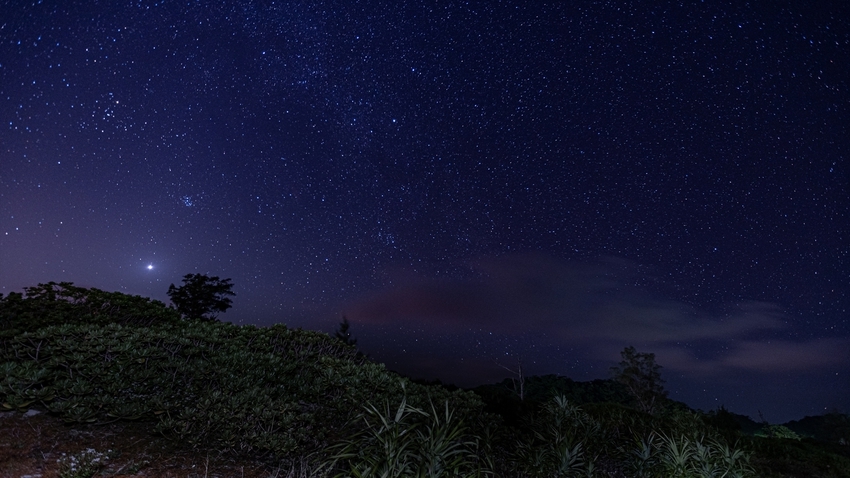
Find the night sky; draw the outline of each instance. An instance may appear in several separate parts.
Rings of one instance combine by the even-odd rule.
[[[403,374],[469,386],[502,380],[521,362],[527,374],[558,374],[578,380],[605,378],[627,344],[656,355],[672,398],[708,411],[719,406],[775,423],[836,410],[850,412],[850,164],[850,8],[845,1],[819,2],[308,1],[9,1],[0,6],[0,293],[53,280],[167,300],[167,286],[196,271],[233,280],[235,306],[219,319],[240,324],[284,324],[331,332],[345,314],[363,352]]]

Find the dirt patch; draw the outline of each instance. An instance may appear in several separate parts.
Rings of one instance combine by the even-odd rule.
[[[94,476],[120,477],[197,478],[233,477],[260,478],[298,476],[292,472],[259,460],[237,460],[211,452],[201,452],[186,448],[173,440],[152,435],[152,423],[123,421],[108,424],[68,425],[57,417],[32,410],[26,413],[16,412],[0,412],[0,478],[58,478],[63,469],[67,470],[72,463],[78,467],[95,460],[93,464],[99,470]]]

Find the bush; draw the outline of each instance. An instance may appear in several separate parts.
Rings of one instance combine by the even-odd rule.
[[[410,403],[420,408],[430,400],[449,401],[462,415],[482,408],[481,402],[471,392],[450,392],[413,384],[357,356],[356,350],[322,333],[287,329],[283,324],[267,328],[240,327],[225,323],[188,321],[141,328],[112,323],[107,325],[54,325],[0,340],[0,365],[3,377],[0,383],[0,402],[5,409],[22,409],[39,404],[69,422],[106,422],[119,419],[150,420],[155,431],[197,446],[208,446],[232,452],[281,455],[307,453],[342,438],[346,424],[367,399],[399,400],[406,392]]]
[[[134,296],[116,292],[107,292],[94,288],[88,289],[74,286],[71,282],[49,282],[33,287],[24,288],[26,294],[12,293],[5,297],[0,297],[0,333],[6,336],[12,336],[24,332],[33,332],[43,327],[58,325],[79,324],[102,325],[113,323],[138,327],[150,326],[155,324],[176,323],[180,321],[180,315],[173,309],[168,307],[162,302],[139,296]]]

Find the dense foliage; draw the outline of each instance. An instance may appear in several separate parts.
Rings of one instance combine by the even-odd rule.
[[[372,363],[345,341],[317,332],[289,329],[282,325],[262,328],[180,318],[180,314],[157,301],[50,282],[0,299],[0,404],[9,411],[40,407],[72,423],[102,423],[115,420],[137,420],[150,423],[150,430],[201,448],[276,458],[312,457],[316,476],[374,476],[623,477],[850,476],[850,461],[841,428],[831,448],[805,437],[790,440],[789,429],[763,425],[759,436],[742,435],[735,415],[723,409],[705,415],[659,396],[654,415],[638,410],[638,398],[622,383],[605,379],[583,383],[556,376],[527,377],[522,401],[506,383],[476,388],[476,393],[417,383],[387,371],[383,365]],[[825,424],[808,420],[809,427],[827,434]]]
[[[355,350],[322,333],[288,329],[281,325],[263,329],[212,322],[191,321],[182,323],[145,327],[130,327],[118,324],[98,325],[54,325],[0,339],[0,399],[6,409],[23,409],[37,404],[71,422],[103,422],[115,419],[151,419],[157,432],[173,435],[186,442],[232,451],[271,453],[279,455],[312,451],[326,445],[329,439],[337,438],[361,404],[380,396],[397,402],[404,395],[403,380],[387,372],[382,365],[357,360]],[[470,392],[443,393],[430,392],[434,400],[450,400],[454,408],[470,412],[481,404]],[[422,386],[407,384],[409,399],[421,406],[428,400]]]
[[[149,326],[157,324],[176,323],[180,322],[180,314],[162,302],[139,296],[134,296],[116,292],[107,292],[94,288],[84,288],[75,286],[69,282],[50,282],[24,289],[24,294],[14,292],[5,297],[0,296],[0,331],[13,335],[26,331],[34,331],[49,325],[71,324],[106,325],[111,323],[133,326]]]
[[[187,274],[182,279],[183,285],[179,286],[171,284],[167,290],[167,294],[177,310],[186,318],[208,320],[215,320],[218,313],[222,313],[233,306],[230,297],[235,295],[232,291],[233,285],[230,279],[221,279],[215,275],[211,277],[203,274]]]

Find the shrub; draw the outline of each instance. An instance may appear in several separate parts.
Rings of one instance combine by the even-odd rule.
[[[471,392],[451,392],[412,384],[387,371],[382,365],[364,361],[353,348],[322,333],[289,329],[280,324],[269,328],[243,327],[215,322],[186,321],[143,328],[118,325],[56,325],[0,339],[0,362],[3,374],[0,384],[0,401],[5,409],[23,409],[37,403],[69,422],[106,422],[119,419],[151,420],[156,431],[196,446],[208,446],[232,452],[282,455],[304,453],[321,448],[343,436],[345,426],[361,404],[371,399],[399,400],[407,392],[409,403],[422,408],[430,398],[451,403],[462,414],[482,409],[481,403]]]
[[[162,302],[139,296],[134,296],[116,292],[107,292],[94,288],[83,288],[74,286],[71,282],[50,282],[25,289],[25,294],[11,293],[6,297],[0,298],[0,333],[6,336],[12,336],[24,332],[32,332],[44,327],[56,325],[79,324],[104,325],[112,323],[140,327],[150,326],[155,324],[174,323],[180,321],[180,315],[173,309],[168,307]]]

